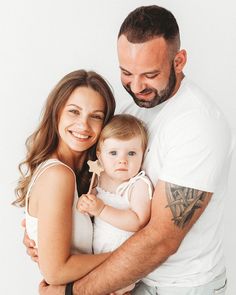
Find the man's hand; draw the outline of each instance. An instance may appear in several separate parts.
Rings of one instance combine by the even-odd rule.
[[[35,243],[32,239],[31,241],[29,237],[27,234],[26,230],[25,230],[23,240],[23,243],[26,247],[26,251],[29,256],[30,256],[33,261],[38,262],[38,251],[36,247],[35,249]],[[23,219],[21,223],[21,224],[24,228],[25,229],[26,225],[25,219]]]
[[[65,286],[63,285],[48,285],[44,280],[40,282],[39,289],[39,294],[42,295],[64,295],[65,293]],[[132,293],[127,292],[125,293],[121,293],[125,295],[129,295]],[[110,295],[115,295],[118,293],[110,293]]]
[[[44,280],[42,281],[41,282],[39,286],[39,294],[42,295],[64,295],[65,293],[65,286],[63,285],[56,285],[58,286],[52,285],[48,285]]]

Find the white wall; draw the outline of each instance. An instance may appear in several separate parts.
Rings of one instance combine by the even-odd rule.
[[[234,134],[236,135],[236,122],[234,116],[236,112],[236,107],[234,89],[236,66],[235,56],[236,50],[236,29],[235,5],[233,0],[224,1],[214,0],[205,1],[201,0],[155,1],[135,0],[131,1],[123,0],[116,1],[106,0],[92,1],[70,0],[66,1],[54,0],[43,0],[39,1],[25,0],[19,0],[0,1],[0,111],[0,132],[1,136],[0,151],[0,229],[1,233],[0,252],[0,294],[11,295],[36,294],[40,277],[37,267],[25,254],[25,250],[21,242],[23,232],[20,226],[23,215],[23,210],[10,206],[10,202],[14,199],[14,188],[18,176],[17,165],[24,155],[24,142],[26,138],[36,125],[42,105],[48,93],[54,85],[64,74],[79,68],[93,69],[104,75],[114,87],[116,99],[123,99],[126,95],[120,84],[116,50],[116,38],[120,24],[126,15],[134,8],[141,5],[158,4],[170,9],[176,16],[180,26],[182,38],[182,46],[188,50],[188,62],[185,73],[209,93],[221,108],[227,117]],[[236,282],[234,276],[236,272],[235,250],[236,246],[234,214],[236,203],[234,199],[234,184],[236,172],[236,156],[234,156],[226,205],[225,222],[226,226],[225,239],[225,251],[227,260],[229,284],[228,295],[236,295]]]

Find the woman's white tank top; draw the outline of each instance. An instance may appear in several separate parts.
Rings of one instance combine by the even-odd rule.
[[[72,234],[71,249],[71,253],[75,254],[76,252],[87,253],[92,253],[93,228],[92,223],[90,218],[87,214],[83,214],[79,212],[76,208],[78,197],[77,189],[75,184],[75,189],[73,205],[72,212]],[[68,166],[60,161],[56,159],[49,159],[39,165],[34,174],[29,185],[26,197],[26,206],[25,210],[26,224],[26,230],[28,235],[31,239],[35,241],[37,248],[38,242],[37,234],[38,230],[38,219],[30,215],[28,209],[28,205],[30,196],[30,192],[38,177],[39,177],[50,167],[57,165],[63,165],[72,171],[75,177],[73,170]],[[75,180],[76,183],[76,177]]]

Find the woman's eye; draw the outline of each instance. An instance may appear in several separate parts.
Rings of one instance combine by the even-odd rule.
[[[129,156],[133,156],[136,155],[136,152],[132,151],[129,151],[128,154]]]
[[[71,113],[77,115],[79,114],[79,111],[75,109],[72,109],[68,111]]]
[[[94,119],[103,121],[104,119],[105,118],[101,115],[94,114],[90,116]]]

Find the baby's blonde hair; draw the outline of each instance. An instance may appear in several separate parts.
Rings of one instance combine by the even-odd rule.
[[[144,153],[145,151],[147,146],[148,140],[147,130],[143,122],[135,117],[131,115],[127,114],[118,114],[120,115],[115,115],[103,129],[100,135],[97,146],[97,151],[101,152],[101,146],[106,139],[111,138],[115,138],[121,140],[128,140],[135,137],[141,137],[141,141],[143,150]]]

